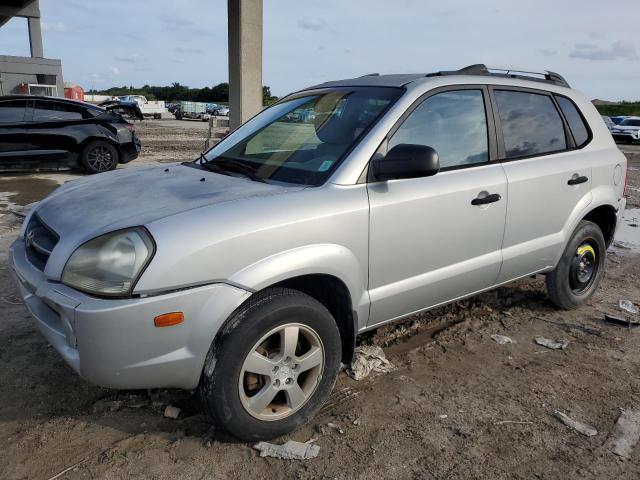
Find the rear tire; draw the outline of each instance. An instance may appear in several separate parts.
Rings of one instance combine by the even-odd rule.
[[[257,294],[234,313],[212,345],[205,362],[199,390],[203,405],[215,422],[237,438],[247,441],[269,440],[287,433],[310,420],[327,399],[334,385],[340,365],[341,355],[340,335],[334,319],[325,307],[314,299],[296,290],[272,288]]]
[[[594,223],[583,219],[579,224],[568,243],[566,248],[556,268],[546,276],[547,291],[550,299],[558,307],[562,309],[573,309],[585,304],[594,294],[601,280],[604,273],[606,245],[601,229]]]
[[[81,154],[81,161],[84,168],[87,172],[92,174],[105,172],[115,169],[119,160],[118,150],[111,144],[101,140],[95,140],[86,145]]]

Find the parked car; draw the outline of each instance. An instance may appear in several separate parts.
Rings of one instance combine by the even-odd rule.
[[[141,144],[135,133],[133,126],[114,111],[121,107],[109,106],[102,108],[87,103],[57,97],[29,96],[0,96],[0,171],[23,171],[37,169],[81,168],[90,173],[104,172],[116,168],[118,163],[127,163],[137,158],[141,148]]]
[[[230,111],[228,107],[227,106],[219,105],[218,107],[212,110],[212,115],[217,116],[228,116]]]
[[[291,94],[256,115],[193,162],[144,166],[64,183],[30,212],[9,255],[23,299],[45,337],[71,366],[88,381],[107,387],[126,389],[171,388],[198,389],[203,404],[217,424],[241,439],[255,440],[281,436],[309,420],[331,394],[340,365],[351,363],[357,335],[385,324],[535,274],[545,274],[549,300],[561,309],[577,308],[590,300],[604,275],[605,256],[625,206],[626,158],[618,149],[593,105],[556,73],[544,72],[544,79],[511,72],[506,76],[479,64],[453,72],[372,76],[329,82]],[[313,110],[312,124],[286,121],[295,112]]]
[[[629,116],[612,116],[610,117],[614,124],[618,125],[619,124]]]
[[[603,120],[609,131],[612,131],[613,129],[616,125],[611,119],[609,116],[602,116]]]
[[[118,114],[124,118],[134,121],[135,120],[143,120],[144,116],[137,101],[129,100],[113,99],[115,100],[110,100],[100,103],[99,106],[109,110],[110,111]]]
[[[614,139],[619,142],[633,143],[640,142],[640,117],[627,117],[612,129],[612,134]]]

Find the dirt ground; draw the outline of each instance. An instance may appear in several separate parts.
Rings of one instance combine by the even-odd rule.
[[[119,392],[92,386],[75,374],[43,339],[17,296],[6,260],[8,247],[18,233],[19,223],[10,210],[37,200],[73,174],[63,173],[0,177],[0,479],[50,479],[63,471],[63,479],[126,478],[289,478],[564,479],[640,479],[640,445],[629,460],[621,459],[602,447],[612,430],[621,409],[640,408],[640,331],[603,322],[604,312],[625,316],[617,305],[620,298],[640,302],[640,147],[623,147],[630,160],[630,199],[624,229],[608,256],[606,276],[591,304],[569,313],[555,310],[545,296],[543,277],[527,279],[489,293],[426,313],[364,335],[359,342],[381,345],[397,370],[357,382],[341,373],[332,397],[313,422],[281,440],[315,441],[321,447],[319,457],[304,462],[261,458],[251,445],[236,441],[210,424],[189,391]],[[148,121],[136,127],[144,145],[141,158],[132,163],[194,159],[204,143],[207,125],[196,122]],[[588,438],[570,430],[552,416],[556,409],[596,428],[599,434]],[[566,350],[550,350],[533,343],[536,335],[570,341]],[[162,412],[168,403],[183,408],[178,420],[164,418]],[[515,343],[498,346],[491,334],[508,335]],[[344,433],[327,426],[328,422],[338,424]]]

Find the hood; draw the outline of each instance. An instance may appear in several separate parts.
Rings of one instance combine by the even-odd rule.
[[[134,167],[96,175],[65,183],[37,205],[36,212],[43,221],[61,237],[61,243],[66,240],[82,242],[97,235],[122,228],[145,225],[155,220],[200,207],[236,201],[247,198],[280,194],[299,189],[304,187],[286,187],[256,182],[247,179],[222,175],[179,164]]]

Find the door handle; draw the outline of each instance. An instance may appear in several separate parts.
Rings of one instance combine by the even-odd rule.
[[[575,177],[568,180],[567,184],[570,185],[576,185],[584,183],[588,181],[588,177],[584,176],[577,176],[579,177]]]
[[[471,203],[474,206],[487,204],[496,202],[500,200],[502,195],[498,194],[490,194],[484,197],[477,197],[472,200]]]

